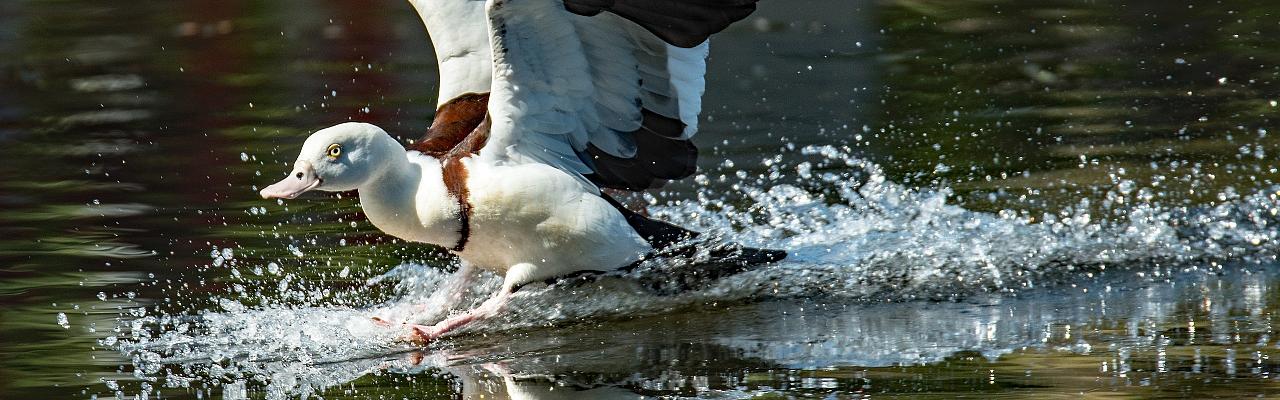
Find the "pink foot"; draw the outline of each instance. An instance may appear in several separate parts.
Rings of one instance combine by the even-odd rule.
[[[400,338],[416,344],[425,345],[440,335],[433,326],[410,324],[406,322],[394,323],[376,316],[371,318],[372,322],[377,326],[387,329],[408,326],[411,332]]]
[[[481,305],[463,314],[450,317],[431,326],[411,324],[403,324],[410,326],[411,332],[403,339],[419,345],[425,345],[452,331],[475,321],[487,318],[502,309],[512,294],[512,288],[506,286]],[[391,326],[395,325],[375,316],[374,322],[384,326]]]
[[[432,326],[412,324],[406,322],[394,323],[379,317],[375,316],[370,318],[374,324],[383,328],[392,328],[408,326],[411,332],[400,338],[410,342],[423,345],[428,343],[443,334],[437,326]]]
[[[440,336],[442,333],[437,330],[434,326],[416,325],[410,325],[410,333],[405,337],[409,342],[420,345],[426,345]]]
[[[449,332],[455,329],[470,323],[478,318],[477,313],[470,312],[465,314],[452,317],[431,326],[409,324],[411,331],[407,338],[410,342],[421,345],[425,345]]]

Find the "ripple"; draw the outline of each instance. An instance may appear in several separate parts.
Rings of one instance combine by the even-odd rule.
[[[81,92],[98,92],[121,91],[139,88],[146,85],[141,76],[130,74],[123,74],[119,75],[103,75],[81,78],[70,79],[68,83],[72,89]]]
[[[87,126],[124,123],[132,122],[149,119],[154,115],[150,110],[140,109],[109,109],[76,113],[62,118],[58,121],[62,124],[77,126]]]

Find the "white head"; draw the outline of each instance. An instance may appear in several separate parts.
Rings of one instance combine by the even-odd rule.
[[[315,189],[327,191],[345,191],[357,189],[377,179],[393,164],[392,160],[404,158],[405,149],[381,128],[367,123],[348,122],[314,132],[305,142],[290,174],[282,180],[259,191],[263,198],[294,198],[303,193]]]

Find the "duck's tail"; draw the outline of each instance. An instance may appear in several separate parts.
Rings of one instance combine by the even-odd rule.
[[[666,222],[654,219],[628,209],[619,202],[606,194],[601,193],[602,197],[623,214],[628,224],[655,249],[654,254],[646,258],[672,258],[689,260],[682,269],[688,272],[688,277],[700,282],[706,282],[741,272],[753,266],[777,262],[786,258],[787,252],[780,250],[751,248],[739,244],[700,238],[701,234]],[[700,285],[693,282],[682,282],[675,286],[687,288]]]

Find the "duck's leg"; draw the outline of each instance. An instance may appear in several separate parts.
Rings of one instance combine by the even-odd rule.
[[[412,331],[408,338],[412,342],[420,344],[426,344],[453,330],[475,321],[485,319],[494,315],[502,309],[509,300],[512,290],[505,286],[492,297],[479,306],[462,314],[452,316],[431,326],[410,324]]]
[[[474,282],[479,270],[470,263],[465,261],[460,261],[459,269],[434,293],[422,304],[415,306],[419,312],[436,312],[447,313],[450,305],[456,304],[462,300],[468,289]],[[423,319],[429,319],[434,315],[418,315]]]
[[[393,309],[372,317],[375,322],[385,326],[393,324],[406,324],[409,319],[420,320],[430,320],[435,317],[435,313],[448,313],[450,305],[460,302],[466,293],[467,289],[471,286],[479,272],[478,268],[465,261],[461,261],[458,270],[448,277],[444,283],[422,303],[412,306],[410,310]]]
[[[412,331],[408,338],[412,342],[420,344],[426,344],[453,330],[473,322],[491,317],[502,311],[517,287],[528,282],[528,277],[535,267],[531,264],[519,264],[510,268],[505,276],[502,288],[491,297],[479,306],[462,314],[450,317],[431,326],[417,325],[411,325]]]

